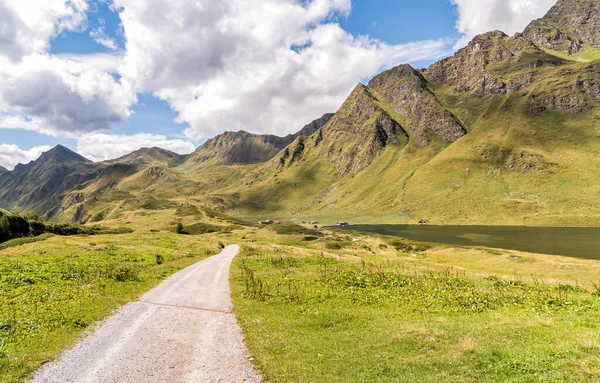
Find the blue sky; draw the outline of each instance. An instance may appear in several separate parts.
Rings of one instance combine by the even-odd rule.
[[[328,7],[309,11],[310,0],[301,0],[306,9],[283,8],[281,0],[257,0],[257,4],[265,4],[264,13],[251,7],[239,14],[208,1],[199,9],[193,0],[182,0],[176,10],[168,0],[85,0],[80,8],[64,0],[71,13],[65,13],[46,4],[47,15],[22,31],[32,41],[22,46],[16,40],[0,46],[0,60],[6,59],[8,84],[0,83],[0,165],[11,168],[15,162],[31,159],[44,147],[62,144],[95,160],[113,158],[142,146],[159,145],[178,152],[188,152],[208,138],[229,129],[284,135],[326,112],[335,111],[357,81],[366,81],[381,70],[407,61],[420,69],[453,52],[456,42],[497,27],[517,31],[530,19],[544,13],[554,0],[540,0],[544,6],[530,6],[531,15],[494,15],[477,0],[351,0],[351,9],[346,8],[350,0],[319,0]],[[27,19],[27,6],[10,10],[20,25]],[[290,27],[282,28],[281,17],[292,21],[305,18],[306,22]],[[223,25],[248,25],[248,31],[233,31]],[[297,56],[285,52],[285,43],[298,40],[293,46]],[[508,1],[522,9],[527,0],[489,0],[493,2]],[[38,30],[38,25],[54,25],[54,29]],[[19,88],[31,90],[19,95]],[[272,29],[264,35],[263,27]]]

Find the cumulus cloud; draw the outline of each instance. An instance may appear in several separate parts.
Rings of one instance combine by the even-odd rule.
[[[54,136],[77,138],[81,153],[96,159],[113,158],[143,146],[160,146],[183,153],[193,150],[192,143],[227,130],[243,130],[284,135],[295,131],[315,117],[336,110],[358,82],[399,63],[439,58],[448,53],[450,42],[444,40],[392,45],[364,36],[354,36],[343,29],[336,20],[351,13],[351,0],[107,0],[111,8],[120,15],[125,41],[124,51],[108,54],[78,55],[53,55],[49,53],[50,40],[64,31],[80,31],[87,28],[86,15],[89,0],[0,0],[0,128],[27,129]],[[464,34],[462,44],[477,34],[497,28],[512,33],[521,30],[534,18],[542,16],[556,0],[451,0],[458,8],[457,28]],[[135,94],[149,92],[167,102],[178,115],[177,121],[188,124],[183,140],[142,133],[128,136],[107,134],[114,125],[126,122],[137,99]],[[120,49],[100,24],[99,28],[86,32],[99,43],[112,50]]]
[[[86,12],[89,6],[86,0],[20,0],[16,1],[6,0],[0,0],[0,54],[9,58],[14,61],[20,60],[23,56],[33,53],[46,52],[49,47],[49,42],[51,38],[65,31],[72,31],[79,30],[86,22]]]
[[[475,36],[493,30],[500,30],[510,35],[521,31],[533,20],[544,16],[556,2],[556,0],[450,0],[457,6],[459,17],[457,23],[457,29],[464,35],[455,46],[458,48],[463,47]]]
[[[51,149],[51,146],[40,146],[34,147],[28,150],[24,150],[16,145],[0,144],[0,165],[11,171],[16,165],[20,163],[25,164],[29,162],[38,158],[42,153]]]
[[[110,129],[114,124],[124,122],[130,114],[130,106],[136,101],[135,94],[126,86],[115,80],[111,74],[95,67],[88,62],[79,62],[45,54],[32,54],[22,58],[18,64],[0,58],[0,111],[14,123],[20,120],[22,124],[21,128],[33,130],[45,134],[62,137],[75,137],[88,132]],[[0,117],[0,128],[20,127],[3,125]]]
[[[131,88],[115,79],[114,75],[119,59],[99,55],[59,56],[48,54],[50,40],[65,31],[80,31],[86,27],[86,14],[90,4],[85,0],[22,0],[16,1],[0,0],[0,128],[15,128],[32,130],[41,133],[61,137],[75,137],[88,132],[111,129],[114,124],[123,122],[130,116],[130,106],[136,102],[136,97]]]
[[[151,92],[168,103],[179,114],[178,121],[190,124],[185,133],[188,138],[197,140],[228,130],[244,129],[256,132],[286,134],[295,131],[313,118],[337,109],[356,83],[377,73],[380,69],[404,62],[437,58],[445,53],[446,41],[429,41],[412,44],[391,46],[367,37],[356,37],[346,32],[334,21],[336,16],[348,14],[351,9],[351,0],[263,0],[250,2],[243,0],[201,1],[183,0],[113,0],[119,8],[126,39],[126,54],[118,73],[138,92]]]
[[[190,142],[182,139],[174,138],[169,138],[163,135],[141,133],[130,135],[116,135],[100,133],[93,133],[81,137],[77,142],[77,152],[87,158],[94,161],[102,161],[117,158],[130,153],[142,147],[158,147],[172,151],[179,154],[189,154],[195,150],[195,146]]]

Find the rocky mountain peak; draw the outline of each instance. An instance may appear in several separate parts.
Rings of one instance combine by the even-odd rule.
[[[474,91],[477,95],[494,94],[502,94],[507,92],[507,86],[488,69],[491,64],[505,63],[516,58],[524,52],[542,53],[540,49],[528,39],[521,36],[510,37],[501,31],[494,31],[477,36],[465,47],[456,52],[454,56],[442,60],[429,67],[426,72],[426,76],[434,82],[447,84],[453,86],[458,92],[467,92]]]
[[[284,166],[290,166],[303,157],[306,151],[314,151],[312,155],[321,158],[326,158],[334,164],[339,175],[356,174],[367,168],[377,156],[389,146],[404,146],[408,141],[408,135],[401,125],[382,108],[381,102],[373,92],[366,85],[358,84],[337,112],[326,125],[308,139],[299,138],[283,151],[279,159],[279,163]]]
[[[66,165],[73,165],[86,163],[90,163],[91,161],[71,150],[62,145],[58,145],[48,151],[43,153],[35,162],[47,162],[52,161],[59,164]]]
[[[600,48],[600,2],[597,0],[559,0],[543,18],[534,21],[524,30],[523,35],[540,46],[551,49],[561,51],[565,51],[571,54],[579,52],[584,44],[586,44],[596,48]]]
[[[5,168],[1,166],[0,167],[0,175],[7,172],[9,171]]]
[[[302,128],[298,133],[287,136],[289,137],[293,137],[293,139],[300,136],[310,136],[318,130],[329,122],[334,115],[334,113],[327,113],[320,118],[313,121]]]
[[[394,112],[400,116],[405,124],[405,127],[416,133],[419,143],[423,146],[427,145],[432,135],[436,135],[449,142],[453,142],[465,135],[466,131],[458,119],[441,104],[437,98],[428,88],[428,82],[422,74],[409,65],[401,65],[382,73],[371,80],[368,87],[393,108]]]

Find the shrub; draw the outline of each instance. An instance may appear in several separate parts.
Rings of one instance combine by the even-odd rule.
[[[123,266],[125,267],[122,267],[115,273],[113,277],[116,281],[121,282],[126,282],[131,281],[135,282],[140,281],[140,279],[137,271],[133,268],[128,266]]]
[[[46,232],[46,226],[44,222],[38,221],[30,221],[29,224],[30,224],[31,234],[35,236],[41,235],[42,234]]]
[[[319,239],[319,237],[315,236],[307,236],[303,237],[303,240],[306,241],[315,241]]]
[[[176,233],[179,234],[186,234],[184,228],[183,224],[180,222],[178,222],[176,228]]]
[[[327,249],[336,250],[342,249],[346,247],[351,246],[352,243],[347,241],[330,241],[325,244],[325,246]]]
[[[222,249],[226,248],[225,247],[224,243],[220,241],[218,241],[218,246]]]
[[[156,257],[156,264],[159,265],[163,264],[164,263],[164,259],[163,255],[159,254],[156,254],[155,259]]]
[[[0,217],[0,242],[4,242],[11,239],[16,238],[24,237],[30,234],[30,227],[28,222],[22,217],[18,215],[10,214],[2,214]]]
[[[295,224],[291,222],[286,222],[286,223],[275,224],[270,227],[278,233],[276,234],[287,235],[299,234],[303,235],[321,237],[324,235],[317,230],[306,228],[302,226]]]
[[[23,215],[23,219],[24,218],[29,221],[40,221],[42,220],[40,216],[37,212],[33,211],[29,211]]]
[[[409,252],[412,251],[422,252],[431,249],[431,246],[423,243],[418,243],[399,238],[394,238],[389,240],[388,239],[388,244],[395,248],[396,250]]]

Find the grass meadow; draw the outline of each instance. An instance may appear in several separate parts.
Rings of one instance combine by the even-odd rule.
[[[117,308],[137,297],[173,273],[183,268],[220,251],[217,241],[208,236],[202,238],[165,233],[133,233],[135,234],[62,237],[46,237],[41,241],[10,247],[0,251],[0,382],[19,382],[27,378],[32,371],[43,363],[51,360],[67,347],[74,344],[92,325],[109,315]]]
[[[600,324],[597,319],[600,306],[600,292],[594,283],[600,279],[599,262],[485,249],[467,249],[437,248],[390,239],[363,237],[356,239],[332,236],[306,242],[301,236],[288,236],[268,240],[258,231],[254,236],[248,235],[231,273],[235,311],[246,336],[246,343],[268,382],[561,382],[600,381]],[[460,266],[452,266],[458,258]]]

